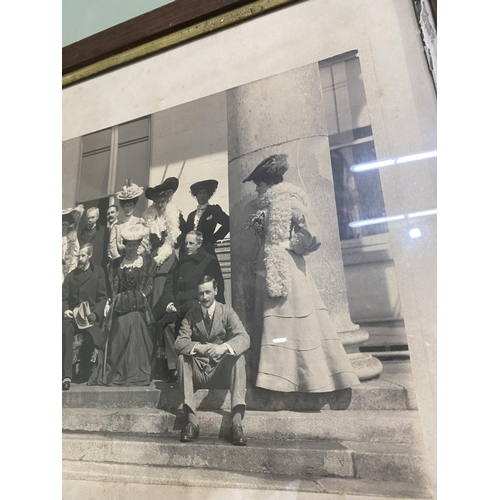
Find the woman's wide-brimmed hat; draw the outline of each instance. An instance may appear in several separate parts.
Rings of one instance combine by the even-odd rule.
[[[143,188],[132,182],[132,179],[127,179],[121,191],[116,194],[117,199],[123,201],[128,201],[133,200],[139,197],[143,194],[144,190]]]
[[[125,242],[130,241],[140,241],[147,236],[149,232],[148,228],[141,223],[138,223],[131,226],[125,228],[121,230],[121,236]]]
[[[171,190],[174,192],[177,190],[179,183],[178,179],[174,177],[169,177],[161,184],[154,187],[150,187],[145,190],[145,196],[149,199],[155,201],[159,196],[163,195],[166,191]]]
[[[276,176],[282,176],[288,169],[288,165],[287,161],[288,155],[284,154],[276,154],[268,157],[261,161],[257,166],[242,182],[252,181],[256,182],[272,178]]]
[[[214,193],[218,186],[218,181],[213,179],[209,179],[207,180],[199,181],[195,183],[190,186],[190,190],[194,197],[195,196],[196,196],[199,190],[204,189],[205,189],[210,193]]]
[[[71,224],[75,222],[81,218],[84,212],[84,206],[81,204],[74,208],[67,208],[62,210],[62,220],[70,223]]]

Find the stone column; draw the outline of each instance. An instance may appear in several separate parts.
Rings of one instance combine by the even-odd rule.
[[[303,188],[309,195],[312,211],[319,220],[323,229],[320,249],[307,257],[308,265],[312,271],[316,284],[332,318],[332,326],[339,334],[355,369],[362,380],[375,377],[381,373],[382,366],[379,360],[368,355],[360,353],[356,346],[368,339],[368,333],[352,323],[348,306],[335,201],[325,114],[318,65],[313,64],[248,84],[227,91],[228,137],[228,163],[231,246],[232,293],[233,306],[251,333],[252,329],[254,303],[253,276],[253,264],[256,251],[254,234],[244,229],[245,224],[256,211],[255,198],[255,185],[251,182],[243,184],[242,179],[251,172],[259,162],[271,154],[288,153],[289,170],[285,175],[285,180]]]

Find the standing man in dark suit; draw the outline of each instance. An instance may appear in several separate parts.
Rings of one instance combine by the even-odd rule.
[[[152,309],[153,315],[163,333],[165,344],[165,355],[169,371],[168,378],[173,380],[176,367],[177,359],[173,345],[183,317],[190,309],[198,304],[197,282],[206,274],[213,276],[222,284],[217,293],[217,300],[224,303],[224,288],[222,274],[219,263],[216,257],[206,252],[202,246],[203,238],[200,232],[192,231],[185,236],[185,249],[180,258],[176,260],[168,272],[162,294]],[[173,324],[173,328],[169,325]]]
[[[72,271],[65,277],[62,287],[62,375],[63,379],[62,390],[69,390],[73,375],[73,339],[75,334],[84,330],[89,334],[84,350],[89,358],[95,346],[101,348],[103,341],[103,332],[98,325],[102,321],[107,300],[106,282],[103,269],[99,266],[92,264],[91,259],[93,250],[92,245],[87,243],[80,248],[77,268]],[[90,358],[84,361],[89,364]]]
[[[109,278],[107,266],[112,259],[109,248],[110,239],[112,230],[116,225],[118,223],[119,209],[117,205],[112,205],[108,207],[106,214],[107,221],[107,225],[105,229],[104,237],[103,252],[103,260],[101,264],[105,273],[107,290],[109,296],[111,293],[111,284]]]
[[[217,290],[217,282],[210,276],[203,276],[197,287],[199,304],[188,312],[182,321],[179,334],[175,342],[175,350],[179,357],[177,367],[180,384],[183,392],[184,411],[187,423],[181,433],[181,442],[191,442],[199,436],[199,427],[193,391],[198,388],[218,388],[231,390],[231,405],[232,413],[231,442],[235,445],[246,445],[247,441],[243,433],[242,422],[245,410],[246,374],[244,352],[250,347],[250,338],[237,315],[230,306],[215,301]]]
[[[187,231],[197,230],[201,232],[203,236],[203,247],[210,254],[215,255],[215,246],[216,242],[223,239],[229,232],[229,217],[218,204],[210,205],[209,201],[217,189],[218,181],[210,178],[209,180],[199,181],[190,186],[191,194],[197,199],[198,205],[196,210],[191,212],[188,216],[186,226]],[[217,225],[221,226],[216,231]]]
[[[93,248],[92,263],[105,268],[107,261],[107,247],[105,250],[105,228],[97,224],[99,217],[99,209],[96,207],[90,207],[86,212],[87,225],[81,231],[78,238],[81,247],[87,243],[91,243]]]

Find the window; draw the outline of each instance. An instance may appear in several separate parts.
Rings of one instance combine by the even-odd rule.
[[[376,160],[376,155],[359,60],[356,50],[348,53],[325,60],[319,63],[328,132],[340,236],[341,240],[357,238],[364,236],[388,231],[386,223],[357,228],[349,228],[349,222],[386,216],[378,170],[355,173],[350,170],[351,165]]]
[[[100,209],[100,223],[105,224],[106,209],[110,204],[117,203],[113,195],[120,191],[128,178],[140,186],[146,187],[149,183],[150,161],[150,117],[148,116],[84,136],[78,190],[78,203],[82,203],[85,207],[96,206]],[[143,196],[139,199],[136,209],[136,214],[140,214],[146,209],[146,200]]]

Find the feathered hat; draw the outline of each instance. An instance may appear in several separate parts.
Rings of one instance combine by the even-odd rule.
[[[138,186],[137,184],[133,183],[131,178],[127,179],[121,191],[116,194],[117,199],[123,201],[128,201],[133,200],[137,198],[142,195],[144,191],[143,188]]]
[[[81,204],[74,208],[67,208],[62,210],[62,220],[72,224],[79,220],[82,216],[84,212],[84,206]]]
[[[150,187],[145,190],[145,196],[149,199],[155,201],[159,197],[165,193],[166,191],[171,190],[175,193],[178,187],[179,183],[178,179],[174,177],[169,177],[161,184],[154,187]]]
[[[270,180],[274,177],[283,175],[288,169],[288,165],[287,161],[288,155],[284,154],[275,154],[266,158],[258,164],[255,168],[242,182],[252,181],[256,182]]]
[[[140,241],[147,236],[149,232],[147,227],[145,227],[142,223],[138,223],[131,226],[125,228],[121,231],[121,235],[124,241],[124,245],[128,241]]]

